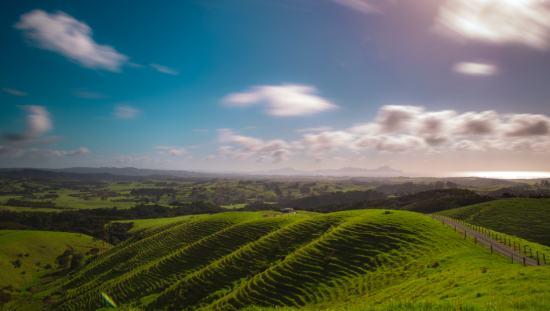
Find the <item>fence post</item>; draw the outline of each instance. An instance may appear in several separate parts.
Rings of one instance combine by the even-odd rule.
[[[536,251],[537,261],[538,266],[540,266],[539,255],[538,256],[538,251]]]
[[[523,262],[525,268],[526,265],[526,261],[525,257],[523,257]]]
[[[477,245],[477,237],[473,237],[476,238],[474,240],[474,244]]]
[[[465,240],[467,235],[466,230],[464,233],[464,240]]]

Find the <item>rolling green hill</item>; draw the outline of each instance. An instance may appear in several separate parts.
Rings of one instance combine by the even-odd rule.
[[[98,241],[93,241],[92,237],[73,233],[69,233],[42,231],[32,231],[0,230],[0,288],[10,285],[17,287],[22,284],[30,282],[35,280],[46,273],[53,271],[52,269],[45,269],[44,267],[49,264],[56,270],[55,259],[67,249],[71,248],[79,253],[84,254],[94,247],[105,249],[112,247],[109,244]],[[21,267],[15,268],[13,262],[17,260],[21,260]]]
[[[550,223],[550,199],[512,198],[514,199],[503,199],[459,208],[445,211],[439,214],[468,222],[469,223],[511,235],[544,245],[550,246],[550,235],[548,230]]]
[[[547,281],[550,276],[548,267],[522,267],[463,238],[448,227],[423,215],[405,211],[397,211],[387,214],[380,210],[362,210],[333,213],[306,218],[280,217],[262,217],[260,212],[225,213],[184,220],[152,228],[99,255],[93,262],[76,273],[51,284],[37,297],[54,296],[53,310],[96,310],[106,306],[100,295],[105,291],[119,306],[150,310],[237,310],[253,306],[365,310],[370,306],[380,305],[388,310],[493,310],[550,308],[550,287]],[[399,308],[386,308],[387,304],[401,304]],[[434,307],[422,309],[422,305]]]

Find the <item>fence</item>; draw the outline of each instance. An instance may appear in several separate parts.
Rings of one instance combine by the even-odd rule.
[[[521,243],[510,238],[500,233],[486,229],[486,228],[468,223],[462,220],[452,218],[447,216],[437,214],[433,213],[432,216],[451,220],[465,227],[475,231],[484,235],[514,250],[521,254],[522,252]],[[535,256],[533,256],[532,248],[524,244],[523,247],[523,253],[525,256],[537,261],[537,263],[540,267],[540,263],[541,263],[538,250],[535,251]],[[546,265],[545,253],[539,252],[542,257],[542,262]],[[464,239],[466,239],[467,235],[466,231],[464,231]],[[477,244],[477,239],[478,238],[474,237],[474,243]],[[524,266],[526,265],[525,258],[524,256],[523,261]],[[491,244],[491,253],[492,255],[493,249]],[[455,225],[455,227],[455,233],[457,230]],[[512,256],[512,263],[513,261],[513,254]]]

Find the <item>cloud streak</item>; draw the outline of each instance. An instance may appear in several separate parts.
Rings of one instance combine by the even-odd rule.
[[[476,40],[501,44],[521,44],[537,49],[546,50],[550,48],[550,11],[546,5],[538,0],[447,0],[440,8],[434,27],[435,31],[443,35],[460,41],[467,40]]]
[[[332,1],[357,11],[361,12],[365,14],[382,14],[384,10],[387,6],[391,4],[390,1],[378,0],[332,0]]]
[[[61,11],[50,14],[40,10],[34,10],[21,16],[19,22],[12,27],[22,31],[29,45],[54,52],[60,54],[84,67],[92,69],[101,69],[115,72],[119,72],[121,67],[128,59],[128,57],[119,53],[111,46],[97,44],[92,38],[92,29],[86,24]]]
[[[480,63],[466,62],[461,62],[455,64],[452,69],[455,72],[468,75],[475,75],[486,76],[495,75],[498,71],[497,67],[493,65],[489,64]]]
[[[142,111],[139,110],[133,107],[126,105],[116,105],[113,114],[113,116],[118,119],[132,119],[137,118]]]
[[[12,95],[19,96],[27,96],[28,94],[24,92],[7,88],[2,88],[2,90]]]
[[[155,69],[159,72],[172,75],[179,75],[179,72],[176,70],[172,68],[165,66],[164,66],[157,64],[150,64],[151,67]]]
[[[245,107],[261,103],[265,104],[267,114],[280,117],[312,115],[324,111],[334,109],[339,107],[327,100],[317,96],[318,90],[314,87],[299,85],[282,85],[280,86],[256,86],[247,92],[230,94],[223,99],[223,103],[230,106]]]

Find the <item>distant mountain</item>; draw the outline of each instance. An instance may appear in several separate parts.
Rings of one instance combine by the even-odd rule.
[[[402,173],[402,171],[393,169],[388,166],[383,166],[375,169],[354,168],[352,167],[345,167],[340,169],[332,170],[315,170],[314,172],[318,173],[327,174],[350,174],[355,175],[362,174],[385,173]]]
[[[356,168],[350,167],[346,167],[338,169],[327,169],[310,171],[300,170],[296,170],[291,167],[285,167],[280,169],[264,171],[259,171],[253,172],[250,174],[263,175],[308,175],[319,175],[342,176],[346,175],[348,176],[352,175],[359,176],[371,176],[390,175],[394,175],[398,173],[404,173],[400,170],[395,170],[388,166],[384,166],[374,169]]]

